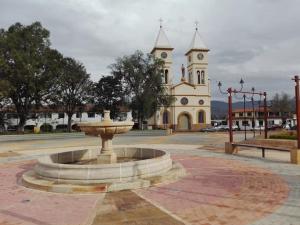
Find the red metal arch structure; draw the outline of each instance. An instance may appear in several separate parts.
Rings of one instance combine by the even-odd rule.
[[[228,88],[226,92],[223,92],[222,93],[221,88],[222,85],[220,81],[218,84],[219,89],[222,94],[227,94],[228,96],[228,112],[229,138],[229,142],[232,143],[233,143],[233,131],[232,127],[233,123],[232,112],[232,95],[235,94],[241,94],[244,96],[248,94],[253,96],[257,95],[261,97],[262,95],[264,99],[264,138],[267,139],[268,137],[268,121],[267,102],[267,93],[265,92],[255,92],[253,87],[251,92],[249,91],[242,91],[244,82],[242,78],[240,82],[241,87],[240,90],[233,89],[232,87]],[[298,80],[298,97],[299,95],[299,78]],[[298,142],[299,144],[300,147],[300,137]],[[300,109],[299,111],[299,116],[300,114]],[[300,131],[299,129],[299,133],[300,135]]]

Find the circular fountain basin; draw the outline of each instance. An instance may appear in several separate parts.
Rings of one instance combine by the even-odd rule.
[[[59,180],[60,182],[76,184],[95,183],[110,183],[124,181],[130,181],[142,178],[146,178],[156,176],[166,172],[172,168],[172,161],[169,153],[161,150],[138,148],[117,148],[113,151],[117,154],[117,158],[131,158],[136,160],[128,162],[107,164],[89,164],[90,160],[96,159],[97,155],[97,150],[83,150],[53,154],[39,159],[37,164],[34,169],[35,173],[42,178],[50,180]],[[78,162],[85,162],[88,164],[78,165]]]
[[[119,160],[127,162],[104,164],[97,164],[97,157],[99,153],[99,149],[91,149],[81,150],[52,154],[39,159],[34,169],[23,174],[22,179],[23,185],[30,188],[54,192],[69,193],[88,193],[117,191],[140,188],[144,188],[161,183],[174,181],[185,175],[185,171],[181,165],[173,163],[169,153],[162,150],[141,148],[126,147],[122,148],[115,148],[115,152]]]

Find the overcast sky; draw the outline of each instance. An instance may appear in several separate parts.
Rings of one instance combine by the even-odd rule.
[[[145,52],[150,52],[152,48],[159,29],[159,18],[163,19],[163,25],[171,44],[174,48],[174,72],[178,82],[180,74],[180,67],[182,63],[186,64],[186,59],[184,55],[191,41],[195,26],[195,20],[199,21],[199,30],[204,41],[210,49],[209,64],[209,76],[212,81],[212,92],[214,99],[220,99],[220,95],[217,91],[217,81],[223,81],[224,87],[237,86],[241,76],[245,80],[246,88],[250,89],[253,85],[257,90],[265,90],[271,95],[277,92],[287,92],[293,95],[294,85],[291,79],[294,74],[300,74],[300,0],[150,0],[39,0],[0,0],[0,27],[7,29],[12,23],[19,22],[28,25],[35,21],[40,21],[51,33],[52,46],[67,56],[73,57],[84,63],[93,80],[98,80],[100,76],[110,74],[107,66],[114,62],[117,57],[128,54],[132,54],[135,50],[140,49]]]

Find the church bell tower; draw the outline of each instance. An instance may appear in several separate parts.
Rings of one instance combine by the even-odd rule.
[[[165,63],[164,68],[162,72],[163,76],[163,83],[167,86],[171,86],[173,81],[172,62],[173,62],[172,55],[173,48],[172,48],[166,35],[163,28],[162,24],[161,22],[159,32],[157,37],[153,48],[151,52],[156,58],[158,58],[162,59]],[[159,21],[162,22],[162,20]]]
[[[209,50],[205,45],[198,31],[197,25],[196,23],[196,28],[189,49],[185,55],[187,56],[187,69],[188,71],[187,76],[188,82],[194,85],[203,85],[207,86],[208,84],[208,73],[207,69],[208,65],[208,54]]]

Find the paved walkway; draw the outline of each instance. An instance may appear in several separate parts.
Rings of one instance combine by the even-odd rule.
[[[221,225],[240,225],[249,224],[275,211],[287,198],[289,189],[286,183],[278,176],[271,173],[270,171],[235,161],[205,157],[193,156],[188,157],[183,155],[174,157],[175,161],[178,161],[186,168],[189,175],[177,182],[159,187],[154,187],[147,190],[140,190],[136,192],[142,196],[152,201],[193,225]]]
[[[122,191],[120,192],[108,193],[106,196],[104,201],[100,207],[96,217],[94,221],[93,220],[93,225],[122,225],[126,224],[145,225],[184,225],[184,222],[181,222],[179,218],[175,218],[142,198],[130,191]]]
[[[21,186],[19,182],[20,177],[24,172],[33,167],[34,163],[29,161],[21,163],[5,164],[0,165],[0,175],[1,179],[0,184],[0,225],[17,225],[21,224],[28,225],[57,225],[86,224],[92,220],[95,215],[95,209],[97,201],[103,199],[104,195],[70,195],[42,192],[28,189]]]

